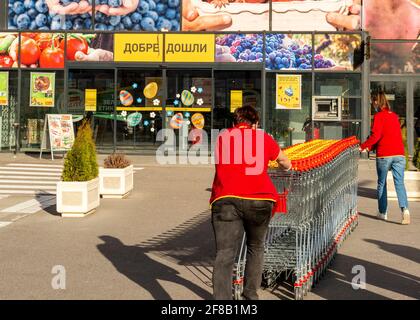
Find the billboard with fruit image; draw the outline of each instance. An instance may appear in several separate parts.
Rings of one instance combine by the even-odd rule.
[[[263,62],[263,34],[220,34],[216,36],[216,55],[215,62]]]
[[[111,33],[91,33],[87,34],[77,33],[68,33],[66,41],[66,58],[68,62],[110,62],[114,61],[114,55],[113,51],[114,47],[114,35]]]
[[[272,34],[267,34],[265,46],[266,53],[265,62],[266,69],[271,70],[312,70],[312,34],[292,34],[274,33]]]
[[[353,58],[354,50],[361,45],[361,34],[315,34],[314,45],[314,69],[325,69],[338,71],[353,70]]]
[[[159,31],[163,30],[172,31],[180,31],[180,0],[168,0],[164,1],[156,0],[8,0],[8,29],[25,30],[87,30],[112,31],[116,30],[151,31]]]
[[[18,51],[19,33],[0,33],[0,68],[13,68],[18,67],[18,57],[19,59]]]

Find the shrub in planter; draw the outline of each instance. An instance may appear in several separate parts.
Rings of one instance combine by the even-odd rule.
[[[62,181],[57,183],[57,211],[63,214],[61,216],[83,216],[99,206],[99,191],[98,166],[96,158],[96,147],[92,137],[92,131],[89,121],[84,121],[80,127],[73,145],[66,155],[64,165],[62,176]]]
[[[420,138],[418,138],[415,149],[415,151],[413,159],[413,163],[415,167],[419,170],[420,170]]]
[[[103,197],[122,198],[126,196],[133,188],[133,165],[131,165],[130,161],[126,159],[125,155],[120,153],[114,153],[106,157],[104,161],[104,167],[99,170],[100,189],[100,193]]]

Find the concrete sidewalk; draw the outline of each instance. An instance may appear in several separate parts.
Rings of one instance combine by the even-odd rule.
[[[101,206],[95,214],[81,219],[63,219],[56,214],[54,206],[28,216],[0,229],[0,299],[211,299],[211,275],[215,249],[208,208],[208,201],[213,174],[212,166],[157,166],[149,156],[134,157],[133,163],[146,168],[135,174],[135,190],[126,200],[101,199]],[[390,222],[385,222],[374,219],[376,211],[374,161],[361,160],[359,174],[359,203],[360,219],[359,226],[344,243],[327,275],[305,299],[420,299],[420,203],[411,203],[412,224],[408,226],[399,225],[399,211],[395,202],[390,202]],[[362,265],[366,271],[367,286],[365,290],[354,290],[351,285],[352,269],[355,265]],[[264,299],[290,299],[292,295],[287,284],[282,284],[273,289],[262,290],[260,296]],[[66,271],[66,290],[54,290],[51,285],[53,277],[52,268],[57,265],[64,266]],[[34,158],[24,158],[19,156],[12,161],[28,161],[34,163]],[[0,162],[6,163],[11,159],[1,156]]]

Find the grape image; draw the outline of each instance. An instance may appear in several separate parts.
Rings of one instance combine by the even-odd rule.
[[[216,62],[263,62],[263,39],[262,35],[254,34],[224,34],[222,35],[216,35]]]

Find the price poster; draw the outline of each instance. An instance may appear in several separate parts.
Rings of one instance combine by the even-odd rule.
[[[47,116],[50,141],[51,149],[56,150],[68,150],[72,147],[74,140],[74,133],[73,126],[72,115],[60,114],[48,114]]]
[[[8,99],[9,93],[8,95],[9,87],[9,73],[7,72],[0,72],[0,106],[6,106],[9,104]]]
[[[55,73],[47,73],[31,72],[30,85],[30,106],[35,107],[54,107],[55,87]]]
[[[97,89],[85,89],[85,111],[94,111],[94,113],[97,109]]]
[[[230,110],[233,114],[237,108],[242,107],[243,103],[243,91],[241,90],[231,90],[230,93]]]
[[[301,75],[290,75],[276,74],[276,109],[295,110],[300,110],[302,106],[301,103],[302,102],[301,95]]]

